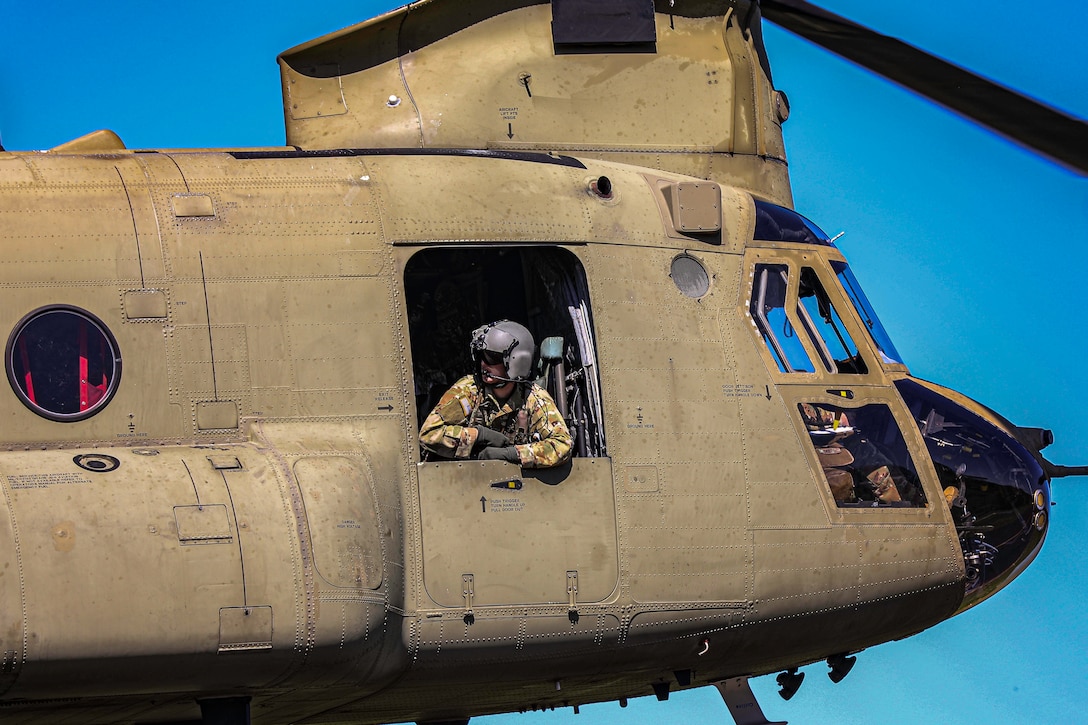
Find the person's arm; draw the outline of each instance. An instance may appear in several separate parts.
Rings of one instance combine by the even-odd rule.
[[[464,459],[469,458],[476,443],[478,432],[476,428],[468,424],[475,398],[475,389],[471,376],[466,376],[453,385],[443,396],[424,422],[419,434],[420,445],[432,453],[444,458]]]
[[[530,443],[516,446],[521,465],[526,468],[542,468],[560,465],[568,461],[571,457],[573,440],[565,423],[550,395],[541,388],[534,386],[530,394],[529,408],[530,418],[529,427]]]

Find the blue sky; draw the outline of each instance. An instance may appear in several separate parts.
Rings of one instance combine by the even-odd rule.
[[[765,31],[776,84],[791,97],[792,115],[785,128],[796,206],[830,234],[846,231],[839,243],[913,373],[963,391],[1020,424],[1050,427],[1058,440],[1046,453],[1056,463],[1088,463],[1088,404],[1081,362],[1088,358],[1084,271],[1088,266],[1088,182],[774,27]],[[388,9],[396,4],[338,0],[163,4],[128,1],[97,4],[65,2],[8,4],[0,34],[0,136],[8,149],[47,148],[99,128],[112,128],[133,148],[261,146],[284,143],[276,53]],[[779,700],[772,676],[752,681],[768,717],[796,723],[1068,723],[1081,712],[1088,692],[1088,618],[1082,615],[1088,568],[1077,534],[1088,529],[1088,489],[1083,478],[1056,481],[1051,531],[1038,561],[1005,591],[980,607],[915,637],[862,652],[850,677],[834,686],[816,665],[793,701]],[[827,9],[898,37],[1080,116],[1088,117],[1088,10],[1077,0],[1056,0],[1038,8],[1009,0],[949,0],[921,5],[904,0],[826,0]],[[667,704],[641,697],[623,711],[614,702],[546,714],[497,716],[473,721],[492,725],[586,723],[656,720],[657,725],[729,719],[715,690],[675,693]]]

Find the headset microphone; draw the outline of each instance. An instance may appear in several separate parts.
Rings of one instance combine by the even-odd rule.
[[[506,382],[521,383],[526,381],[520,379],[508,378],[496,375],[490,373],[486,373],[487,377],[491,379]],[[485,374],[485,373],[480,373],[481,379]]]

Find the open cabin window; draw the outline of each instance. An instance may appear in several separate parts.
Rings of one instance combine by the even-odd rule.
[[[417,470],[423,589],[430,601],[423,606],[457,613],[468,624],[489,607],[545,607],[534,614],[538,623],[551,621],[557,632],[570,633],[582,602],[604,602],[618,589],[619,565],[614,473],[606,454],[590,300],[584,268],[573,253],[555,246],[425,247],[406,261],[404,282],[419,427],[452,384],[472,371],[471,336],[476,327],[506,318],[528,327],[544,361],[534,371],[555,401],[573,437],[572,458],[561,466],[514,469],[511,461],[421,458]],[[423,637],[440,638],[452,620],[442,617],[426,620]]]
[[[600,457],[606,454],[591,308],[584,269],[575,255],[561,248],[535,247],[433,248],[417,252],[405,266],[405,285],[417,412],[417,426],[421,425],[443,394],[462,376],[474,372],[470,346],[471,333],[481,325],[506,318],[524,324],[532,333],[538,350],[534,370],[538,384],[549,392],[563,416],[574,440],[573,457]]]

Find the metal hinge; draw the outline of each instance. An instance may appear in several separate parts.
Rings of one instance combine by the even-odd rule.
[[[566,571],[567,583],[568,605],[568,616],[572,624],[577,623],[579,616],[577,609],[578,579],[578,571]]]
[[[464,620],[468,626],[474,623],[473,603],[474,595],[474,575],[470,573],[462,575],[462,590],[465,611]]]

